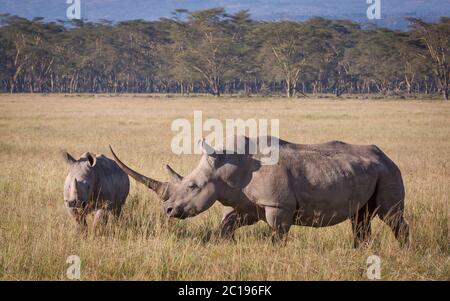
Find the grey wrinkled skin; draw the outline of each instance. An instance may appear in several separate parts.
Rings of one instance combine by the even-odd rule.
[[[100,224],[106,223],[108,214],[111,213],[118,217],[129,193],[129,179],[126,173],[121,170],[114,160],[112,160],[103,155],[96,155],[88,152],[82,155],[79,160],[75,160],[69,153],[63,153],[64,159],[70,167],[70,171],[66,178],[64,186],[64,203],[70,214],[76,222],[78,228],[81,232],[87,230],[86,217],[89,213],[94,213],[93,229],[94,229]]]
[[[370,227],[372,218],[377,215],[391,228],[401,245],[408,245],[408,226],[403,217],[405,193],[400,169],[375,145],[353,145],[335,141],[315,145],[294,144],[279,139],[279,162],[274,165],[261,165],[261,154],[208,154],[207,150],[212,148],[202,141],[204,152],[197,167],[187,177],[182,177],[167,165],[171,178],[169,182],[160,182],[139,174],[122,163],[112,151],[114,158],[125,172],[157,193],[163,202],[163,206],[168,216],[182,219],[195,216],[211,207],[216,200],[226,206],[221,225],[221,237],[231,238],[238,227],[253,224],[261,220],[265,221],[273,230],[273,241],[284,239],[292,225],[319,227],[332,226],[350,219],[352,223],[355,248],[370,238]],[[245,136],[246,145],[258,142]],[[269,136],[260,139],[267,139],[270,146]]]

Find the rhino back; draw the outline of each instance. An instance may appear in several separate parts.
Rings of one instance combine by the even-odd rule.
[[[391,160],[375,146],[365,145],[353,145],[335,141],[322,144],[307,145],[287,143],[283,141],[280,145],[279,158],[278,164],[270,166],[263,166],[253,174],[253,178],[250,185],[246,190],[252,195],[254,200],[262,205],[273,206],[280,206],[288,209],[305,210],[305,215],[309,217],[317,212],[337,214],[340,220],[346,218],[350,212],[356,210],[371,198],[375,190],[378,178],[381,173],[395,173],[396,167]]]
[[[326,143],[328,144],[303,146],[295,149],[287,148],[282,157],[282,162],[285,163],[293,179],[300,181],[303,189],[326,190],[333,190],[338,189],[343,192],[348,188],[355,192],[354,187],[362,187],[367,188],[371,183],[375,181],[380,169],[384,163],[372,150],[370,146],[361,146],[337,143]]]
[[[96,185],[96,189],[99,197],[98,199],[111,201],[117,203],[123,204],[129,192],[129,179],[127,175],[120,169],[116,162],[110,159],[103,155],[97,155],[97,164],[95,165],[97,176],[98,181]]]

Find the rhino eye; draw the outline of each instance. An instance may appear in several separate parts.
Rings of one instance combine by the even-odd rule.
[[[199,187],[194,183],[192,182],[188,184],[188,187],[192,189],[195,189]]]

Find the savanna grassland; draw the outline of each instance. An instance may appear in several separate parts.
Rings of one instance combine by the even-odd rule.
[[[183,280],[273,280],[366,279],[366,261],[369,255],[379,255],[382,261],[381,275],[383,280],[426,279],[450,280],[449,217],[450,171],[450,103],[439,101],[288,100],[284,99],[175,98],[140,96],[83,95],[79,96],[51,95],[0,95],[0,280],[31,279],[66,279],[67,256],[78,255],[81,259],[81,278],[85,280],[116,279]],[[82,236],[76,233],[74,226],[63,205],[63,183],[68,170],[60,151],[66,150],[76,157],[87,151],[109,155],[108,144],[113,145],[119,156],[128,164],[145,174],[161,180],[168,180],[163,164],[170,163],[180,174],[187,174],[198,162],[198,155],[175,156],[170,150],[170,142],[175,133],[170,130],[171,122],[178,117],[193,120],[193,109],[202,110],[205,118],[279,118],[281,138],[297,143],[318,143],[330,140],[342,140],[350,143],[378,145],[398,164],[403,174],[406,190],[406,217],[411,229],[411,248],[401,249],[387,226],[375,218],[372,242],[365,248],[353,249],[350,221],[328,228],[292,227],[286,247],[271,244],[269,227],[261,222],[254,226],[238,229],[235,242],[224,242],[217,238],[222,206],[218,203],[211,209],[194,218],[182,221],[166,219],[155,194],[132,180],[130,193],[121,219],[109,224],[103,234]]]

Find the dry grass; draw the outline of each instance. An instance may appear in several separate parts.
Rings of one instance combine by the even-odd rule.
[[[0,95],[0,279],[66,279],[66,257],[73,254],[80,255],[82,262],[81,279],[245,280],[366,279],[366,258],[374,253],[382,258],[382,278],[387,280],[412,279],[450,279],[449,242],[450,148],[450,103],[422,101],[312,101],[276,99],[176,99],[124,96],[116,97],[20,95],[16,96]],[[183,117],[192,120],[193,109],[203,110],[205,118],[280,118],[281,138],[300,143],[317,143],[329,140],[340,140],[361,144],[377,144],[401,167],[407,191],[406,216],[411,228],[412,245],[409,250],[400,249],[389,229],[377,220],[374,224],[373,242],[366,248],[353,250],[350,222],[329,228],[317,229],[296,226],[291,230],[286,247],[273,246],[268,238],[268,227],[262,223],[238,230],[236,242],[222,242],[216,237],[221,214],[221,205],[217,204],[210,210],[193,219],[182,221],[168,220],[163,216],[160,204],[154,194],[133,181],[130,194],[121,221],[110,225],[105,235],[82,238],[75,233],[73,225],[63,206],[62,194],[63,182],[68,170],[60,157],[59,151],[65,149],[77,156],[86,151],[109,154],[107,147],[110,142],[126,162],[147,174],[160,179],[168,179],[162,164],[169,162],[182,174],[188,173],[197,163],[198,156],[175,156],[170,151],[170,141],[173,135],[169,127],[173,119]]]

